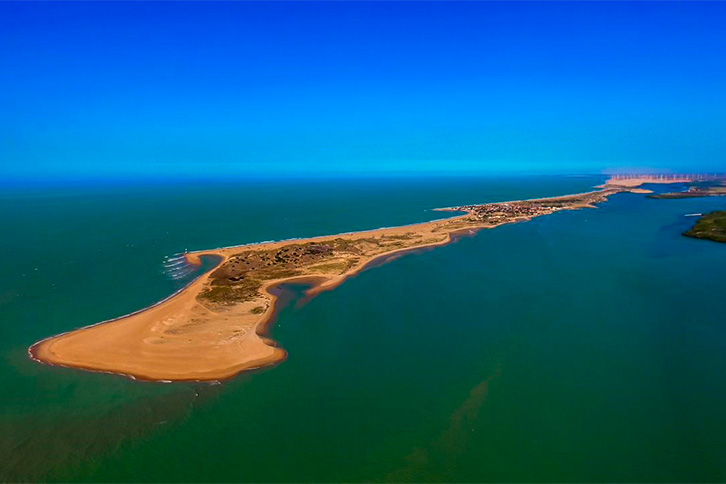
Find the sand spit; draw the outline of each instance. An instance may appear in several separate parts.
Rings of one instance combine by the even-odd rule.
[[[295,282],[313,283],[308,296],[333,289],[355,274],[373,265],[390,261],[407,252],[436,247],[486,228],[522,221],[559,211],[593,207],[615,193],[641,191],[631,187],[609,186],[601,190],[580,194],[532,200],[454,207],[441,210],[466,212],[462,215],[418,224],[304,239],[270,242],[192,252],[185,255],[188,264],[200,265],[202,256],[218,256],[221,261],[216,268],[204,274],[176,294],[153,306],[126,316],[48,338],[33,345],[29,350],[31,358],[44,363],[87,370],[114,373],[138,379],[156,381],[216,381],[230,378],[241,372],[281,362],[288,356],[269,336],[269,327],[274,322],[277,297],[273,289],[281,284]]]

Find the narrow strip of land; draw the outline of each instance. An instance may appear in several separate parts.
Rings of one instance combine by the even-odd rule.
[[[375,261],[387,260],[407,251],[447,244],[459,236],[560,211],[593,207],[619,192],[648,193],[632,186],[607,185],[601,190],[580,194],[540,199],[445,208],[440,211],[464,212],[449,218],[413,225],[297,240],[255,244],[189,253],[186,257],[190,264],[199,264],[203,256],[216,256],[222,259],[217,268],[202,276],[176,295],[148,309],[111,321],[79,329],[43,340],[28,349],[32,358],[45,363],[95,371],[109,372],[155,381],[216,380],[228,378],[244,371],[279,362],[286,358],[286,352],[267,336],[274,312],[276,298],[270,290],[281,283],[306,280],[314,284],[313,293],[333,288]]]

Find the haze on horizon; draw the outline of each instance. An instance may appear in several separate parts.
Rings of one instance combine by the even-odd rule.
[[[555,173],[594,173],[623,170],[723,171],[726,149],[722,135],[726,120],[726,29],[726,2],[697,2],[461,2],[318,2],[160,2],[1,2],[0,17],[0,181],[79,178],[218,177],[300,175]]]

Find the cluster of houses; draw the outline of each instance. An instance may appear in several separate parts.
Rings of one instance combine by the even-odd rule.
[[[471,205],[458,207],[458,210],[468,212],[481,220],[497,223],[513,220],[520,218],[529,218],[549,214],[562,208],[560,207],[543,204],[526,202],[512,202],[510,203],[495,203],[483,205]]]

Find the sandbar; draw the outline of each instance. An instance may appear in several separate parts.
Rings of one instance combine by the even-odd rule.
[[[296,240],[281,241],[197,251],[186,254],[186,263],[198,265],[204,256],[217,256],[221,263],[174,295],[151,307],[123,317],[74,330],[42,340],[29,349],[30,358],[43,363],[92,371],[115,373],[138,379],[157,381],[212,381],[230,378],[242,372],[278,363],[286,359],[288,353],[269,336],[269,327],[274,318],[276,299],[273,288],[284,283],[303,281],[313,284],[310,295],[334,288],[353,275],[376,263],[391,260],[406,252],[448,244],[459,236],[560,211],[593,207],[619,192],[643,192],[633,187],[617,184],[592,192],[548,198],[445,208],[437,210],[458,213],[448,218],[410,225]]]

